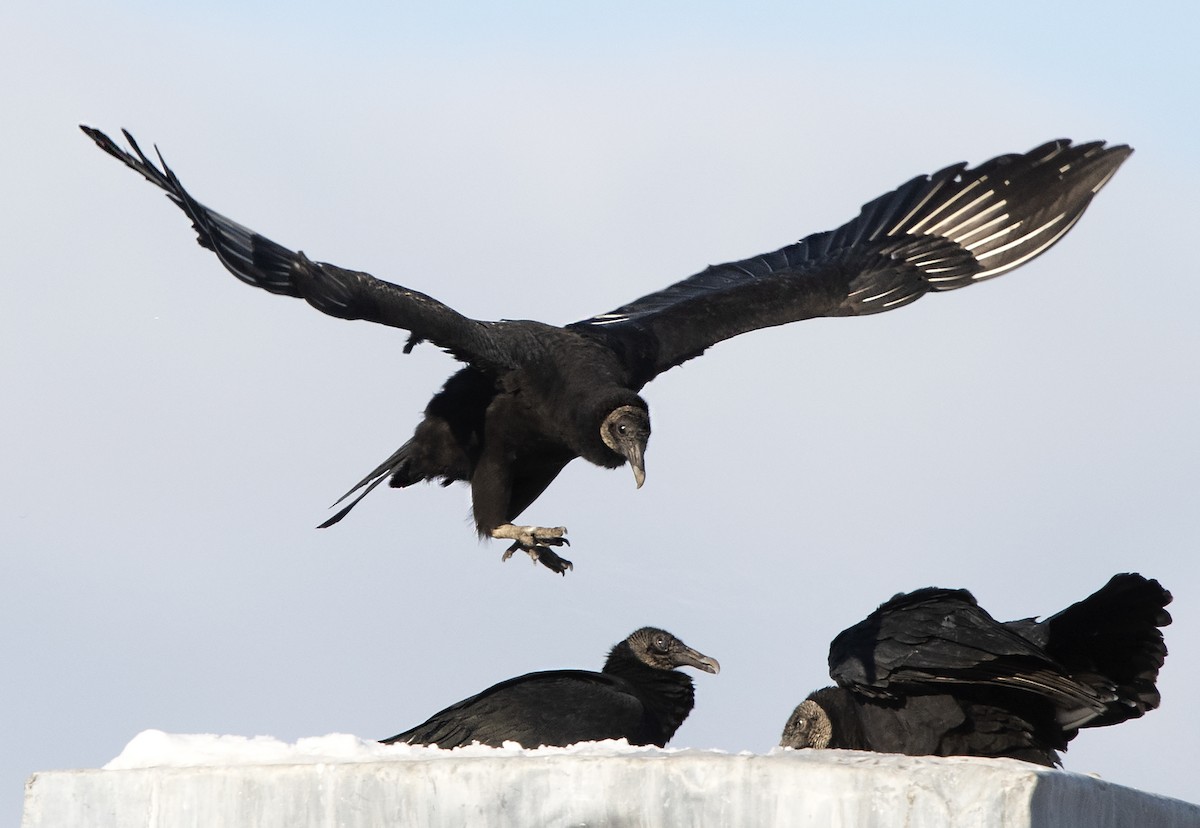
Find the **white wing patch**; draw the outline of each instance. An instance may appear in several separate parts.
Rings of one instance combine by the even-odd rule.
[[[1049,230],[1065,218],[1065,214],[1060,214],[1053,219],[1039,226],[1014,240],[981,254],[976,257],[980,261],[984,260],[1025,242],[1025,241]],[[1040,245],[1028,255],[1009,265],[1010,268],[1035,256],[1060,237],[1061,232],[1054,235],[1050,240]]]
[[[609,313],[596,316],[589,320],[589,324],[598,325],[604,325],[627,321],[630,317],[625,314]]]

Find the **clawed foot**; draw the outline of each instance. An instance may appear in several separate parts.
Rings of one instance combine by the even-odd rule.
[[[561,575],[573,567],[571,561],[561,557],[550,548],[570,544],[565,535],[567,531],[565,527],[550,528],[534,526],[518,526],[511,524],[504,524],[490,531],[491,537],[498,539],[507,539],[515,541],[503,554],[502,560],[506,561],[518,550],[527,553],[533,561],[542,565]]]

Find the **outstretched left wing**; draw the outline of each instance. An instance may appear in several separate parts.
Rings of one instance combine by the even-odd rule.
[[[81,129],[101,148],[162,189],[191,219],[201,245],[213,251],[224,266],[241,281],[277,294],[301,298],[325,314],[344,319],[360,319],[411,331],[406,352],[423,339],[447,350],[459,359],[482,367],[515,365],[514,347],[503,334],[503,325],[470,319],[425,294],[375,278],[369,274],[309,260],[303,253],[291,250],[200,204],[187,192],[159,153],[160,170],[141,150],[131,135],[123,132],[134,154],[125,151],[100,130],[81,125]]]

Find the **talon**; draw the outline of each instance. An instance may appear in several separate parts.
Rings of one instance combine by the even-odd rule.
[[[519,542],[514,542],[502,555],[502,562],[507,561],[514,553],[523,548]]]
[[[528,554],[533,562],[541,564],[561,575],[574,567],[572,563],[553,552],[550,547],[570,545],[564,536],[567,531],[565,527],[516,526],[511,524],[504,524],[491,530],[492,538],[513,540],[513,544],[502,554],[502,561],[507,561],[516,551],[520,550]]]
[[[536,556],[535,560],[558,574],[565,576],[566,570],[573,570],[573,565],[571,561],[561,557],[546,547],[539,547],[540,553]]]

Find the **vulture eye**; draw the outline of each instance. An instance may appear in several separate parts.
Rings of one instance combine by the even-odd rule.
[[[654,648],[660,652],[666,653],[669,649],[669,646],[665,637],[659,636],[654,639],[653,644]]]
[[[619,424],[617,428],[618,433],[625,434],[627,430],[627,426],[623,424]]]

